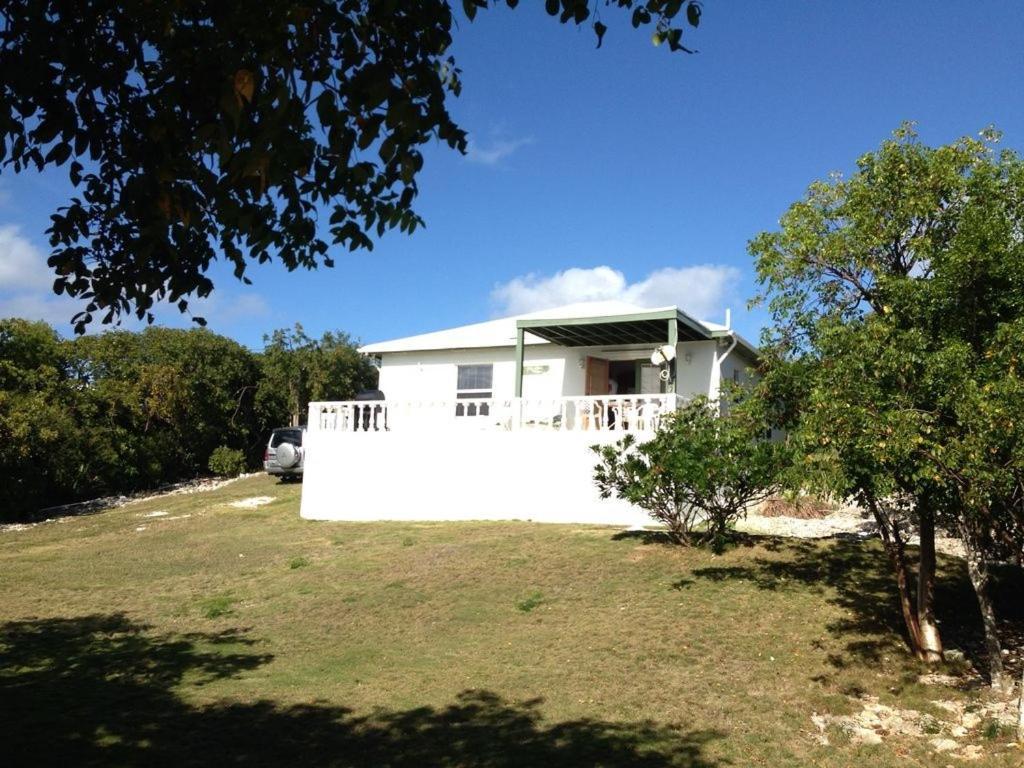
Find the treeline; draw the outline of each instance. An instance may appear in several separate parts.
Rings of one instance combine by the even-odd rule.
[[[212,455],[215,467],[259,467],[268,432],[278,426],[301,423],[309,399],[349,399],[359,390],[375,386],[376,372],[345,333],[330,333],[313,340],[299,326],[267,335],[263,351],[254,352],[235,341],[203,329],[183,330],[154,327],[139,332],[117,331],[65,340],[46,323],[7,318],[0,325],[0,520],[27,519],[43,508],[103,495],[135,491],[209,473]]]

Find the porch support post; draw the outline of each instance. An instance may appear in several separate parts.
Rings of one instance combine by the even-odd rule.
[[[668,320],[668,344],[678,351],[678,330],[677,319],[674,317]],[[666,386],[666,393],[671,394],[676,393],[676,358],[669,363],[670,377]]]
[[[517,328],[516,347],[515,387],[515,397],[518,398],[522,397],[523,370],[524,364],[524,334],[525,332],[523,328]]]

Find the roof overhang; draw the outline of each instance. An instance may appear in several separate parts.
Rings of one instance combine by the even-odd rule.
[[[669,340],[669,323],[676,323],[678,341],[710,340],[713,334],[700,323],[676,308],[615,316],[580,317],[557,319],[519,319],[516,327],[552,343],[567,347],[604,346],[642,344],[662,344]]]

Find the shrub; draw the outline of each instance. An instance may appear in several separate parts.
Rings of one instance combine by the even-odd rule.
[[[238,476],[246,470],[246,461],[243,451],[229,448],[225,446],[219,446],[212,451],[208,463],[209,470],[219,476]]]
[[[744,515],[748,506],[776,492],[785,462],[785,445],[767,439],[768,430],[762,409],[756,399],[735,397],[721,407],[705,398],[698,398],[679,411],[666,417],[652,441],[637,443],[634,435],[627,435],[613,445],[592,447],[601,459],[595,470],[595,482],[603,499],[614,495],[646,510],[652,518],[666,526],[669,537],[678,544],[710,543],[717,548],[723,544],[729,527]]]

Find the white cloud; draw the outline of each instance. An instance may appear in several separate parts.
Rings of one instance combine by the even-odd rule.
[[[204,317],[208,322],[208,326],[215,330],[217,326],[229,325],[244,320],[266,316],[270,314],[269,304],[261,294],[255,293],[234,294],[215,290],[208,298],[189,300],[189,310],[191,315]],[[175,308],[170,308],[162,315],[166,316],[168,312],[176,312]]]
[[[509,139],[494,138],[486,145],[477,142],[472,136],[467,142],[466,159],[472,162],[490,166],[495,165],[521,148],[533,143],[533,138]]]
[[[0,318],[21,318],[29,320],[42,320],[62,331],[71,331],[70,318],[83,308],[79,303],[65,296],[58,296],[54,294],[38,293],[27,294],[23,293],[7,295],[0,291]]]
[[[647,308],[675,305],[698,318],[711,319],[720,317],[727,302],[734,297],[734,285],[741,275],[739,270],[731,266],[707,264],[677,268],[665,268],[654,271],[641,281],[629,283],[622,272],[607,266],[588,268],[570,268],[550,276],[543,276],[531,273],[498,285],[491,291],[491,299],[500,315],[520,314],[579,302],[616,300]]]
[[[85,308],[85,301],[52,293],[53,271],[47,266],[44,252],[21,234],[17,225],[2,225],[0,229],[0,318],[14,317],[45,321],[66,334],[72,333],[71,317]],[[236,293],[219,288],[209,298],[189,300],[190,315],[204,317],[211,329],[216,330],[250,319],[270,315],[269,303],[262,295],[252,292]],[[161,303],[154,308],[157,323],[182,327],[194,326],[189,315],[182,315],[173,304]],[[139,329],[147,324],[131,315],[122,319],[121,328]],[[89,328],[89,332],[99,332],[109,328],[96,320]]]
[[[0,290],[27,289],[35,289],[51,286],[54,278],[43,254],[34,244],[21,234],[18,225],[0,225]]]
[[[79,303],[65,296],[58,296],[51,291],[54,275],[47,265],[45,253],[21,233],[18,225],[2,225],[0,229],[0,318],[19,317],[31,320],[42,320],[62,330],[70,330],[70,318],[81,309]]]

